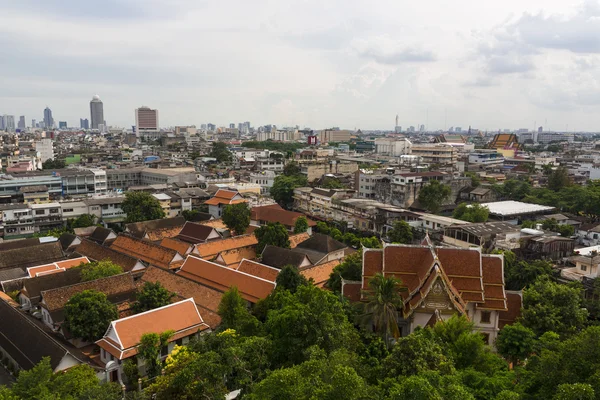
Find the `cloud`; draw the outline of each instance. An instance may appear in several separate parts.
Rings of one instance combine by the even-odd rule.
[[[382,35],[365,39],[357,39],[352,42],[351,46],[358,56],[375,61],[381,64],[395,65],[405,63],[419,63],[436,61],[436,57],[432,51],[407,45],[398,40],[394,40],[387,35]]]

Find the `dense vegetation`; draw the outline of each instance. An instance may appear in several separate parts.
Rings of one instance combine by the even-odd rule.
[[[129,223],[140,222],[150,220],[160,219],[165,217],[165,213],[161,206],[160,202],[148,192],[135,191],[125,193],[125,198],[120,208],[127,214],[126,222]]]

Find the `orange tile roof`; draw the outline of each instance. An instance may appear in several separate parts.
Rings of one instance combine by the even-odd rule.
[[[263,299],[271,293],[275,287],[275,283],[243,272],[234,270],[224,266],[190,255],[177,273],[178,274],[223,292],[227,290],[232,286],[236,286],[243,298],[254,303],[260,299]]]
[[[246,259],[248,260],[252,260],[256,259],[256,253],[254,247],[242,247],[244,248],[235,249],[226,251],[219,253],[216,259],[219,263],[222,260],[225,265],[236,268],[242,260]]]
[[[361,300],[362,290],[362,281],[350,281],[342,279],[342,292],[343,296],[347,297],[351,302],[357,302]]]
[[[119,235],[110,246],[110,248],[139,259],[149,264],[165,268],[169,268],[172,263],[181,259],[182,258],[177,251],[160,246],[151,242],[135,238],[125,235]]]
[[[168,290],[176,294],[179,300],[189,298],[193,298],[204,320],[211,328],[215,328],[221,323],[221,317],[217,314],[222,295],[220,291],[210,288],[195,281],[170,271],[165,270],[157,267],[148,267],[141,279],[144,282],[159,282]]]
[[[256,245],[258,242],[254,234],[250,234],[248,235],[242,235],[221,240],[217,240],[204,243],[197,244],[193,252],[203,258],[211,258],[222,252]]]
[[[96,342],[100,346],[121,360],[135,355],[142,336],[147,333],[160,333],[170,330],[175,334],[168,340],[172,342],[178,339],[209,328],[203,320],[192,298],[118,320],[112,321],[103,338]]]
[[[243,259],[239,264],[236,269],[237,271],[244,272],[251,275],[265,279],[272,282],[275,282],[280,270],[254,261]]]
[[[86,264],[90,262],[87,257],[77,257],[79,258],[70,259],[66,260],[38,266],[26,268],[30,278],[36,277],[36,276],[48,274],[48,273],[63,272],[67,269],[78,266],[83,263]]]
[[[267,206],[253,207],[251,210],[251,219],[256,221],[277,222],[289,227],[293,227],[297,219],[301,217],[307,217],[303,214],[298,212],[289,211],[282,208],[278,205],[271,205]],[[308,225],[309,227],[316,226],[315,222],[307,218]]]
[[[243,199],[230,200],[216,197],[214,197],[204,202],[204,204],[211,205],[216,205],[223,204],[227,205],[243,203],[247,202],[247,200]]]
[[[298,244],[307,240],[310,238],[310,235],[306,232],[303,233],[291,235],[289,237],[290,244],[290,248],[295,248]]]
[[[184,256],[188,254],[193,249],[193,245],[176,239],[170,238],[163,238],[160,243],[161,246],[167,248],[177,251],[180,255]]]
[[[212,227],[216,229],[227,229],[227,227],[222,220],[223,219],[214,219],[212,220],[197,222],[199,224]]]
[[[222,189],[218,189],[214,196],[217,197],[229,200],[233,199],[236,195],[239,195],[239,192],[235,191],[228,190]]]
[[[504,286],[503,265],[501,256],[497,255],[482,255],[482,265],[484,289],[484,295],[485,303],[477,305],[478,308],[485,309],[492,309],[505,311],[507,308]]]
[[[159,241],[165,238],[172,238],[178,235],[182,228],[182,226],[174,226],[176,227],[165,228],[146,232],[147,239],[154,242]]]
[[[521,314],[521,310],[523,306],[522,291],[506,291],[507,303],[507,311],[499,311],[499,321],[498,328],[501,329],[506,325],[512,324],[519,318]]]
[[[300,271],[301,275],[302,275],[308,279],[313,279],[315,285],[322,288],[325,284],[329,278],[333,270],[336,266],[340,264],[340,260],[334,260],[318,265],[309,267]]]

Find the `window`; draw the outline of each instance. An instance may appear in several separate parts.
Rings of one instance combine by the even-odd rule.
[[[485,345],[486,344],[491,344],[489,343],[490,339],[490,334],[488,333],[482,333]]]
[[[36,215],[43,215],[45,214],[45,210],[36,210]]]
[[[482,311],[481,314],[481,323],[489,324],[491,319],[491,312],[489,311]]]
[[[69,212],[73,212],[73,209],[63,209],[63,212],[68,213]]]
[[[587,266],[582,264],[580,269],[582,270],[580,271],[585,271],[587,270]]]

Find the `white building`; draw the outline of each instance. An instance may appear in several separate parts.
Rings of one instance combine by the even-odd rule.
[[[395,138],[377,138],[375,140],[376,154],[394,157],[398,157],[402,155],[407,155],[411,154],[412,143],[408,139],[404,138],[399,139]]]
[[[260,185],[261,189],[261,194],[268,194],[270,189],[273,185],[276,175],[273,171],[266,170],[266,171],[251,173],[250,176],[250,182],[256,184]]]
[[[41,161],[44,162],[47,160],[54,160],[54,155],[53,144],[52,139],[48,138],[44,138],[39,141],[36,141],[35,144],[36,151],[39,153]]]

